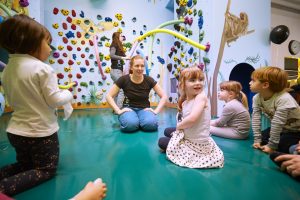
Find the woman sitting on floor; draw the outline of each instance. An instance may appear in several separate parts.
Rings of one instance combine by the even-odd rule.
[[[119,115],[119,120],[121,127],[121,131],[126,132],[132,132],[136,131],[140,128],[144,131],[156,131],[158,127],[158,121],[156,116],[161,110],[166,102],[167,98],[164,92],[161,88],[153,78],[144,74],[145,67],[144,64],[144,59],[140,55],[136,55],[130,59],[130,74],[120,77],[115,83],[107,94],[106,99],[115,112],[115,113]],[[157,106],[155,110],[150,107],[149,94],[152,88],[157,93],[160,98],[159,104]],[[118,93],[120,89],[123,89],[125,97],[123,108],[119,108],[114,100],[114,98]]]

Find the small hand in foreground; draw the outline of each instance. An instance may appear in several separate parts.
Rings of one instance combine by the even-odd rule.
[[[79,192],[74,198],[76,200],[102,200],[104,197],[105,199],[107,189],[105,184],[101,182],[98,183],[88,182],[84,189]]]

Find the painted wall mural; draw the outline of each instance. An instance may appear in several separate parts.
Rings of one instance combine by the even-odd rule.
[[[10,16],[17,13],[20,14],[24,14],[29,15],[29,9],[28,11],[29,1],[27,0],[0,0],[0,20],[2,20],[1,17]]]
[[[223,53],[225,48],[225,44],[230,45],[230,43],[235,42],[241,37],[254,32],[254,30],[248,31],[248,26],[249,24],[248,17],[247,13],[241,11],[239,17],[231,13],[230,10],[231,0],[228,0],[225,13],[225,19],[221,42],[220,44],[219,51],[216,63],[214,70],[213,77],[212,82],[213,80],[212,87],[212,93],[210,101],[211,103],[211,112],[212,116],[217,116],[218,112],[217,101],[217,89],[218,85],[217,80],[221,65],[221,62],[223,57]]]
[[[98,50],[102,47],[110,47],[110,39],[103,35],[103,32],[111,30],[115,27],[118,27],[120,21],[122,24],[122,14],[118,13],[114,16],[116,21],[113,22],[111,17],[106,17],[103,19],[101,15],[97,15],[97,21],[93,21],[86,16],[84,11],[69,10],[67,9],[54,7],[53,10],[54,17],[61,15],[66,17],[64,21],[57,22],[52,24],[52,28],[55,29],[62,42],[57,46],[57,50],[53,51],[52,58],[48,60],[51,65],[58,64],[57,70],[64,69],[56,75],[57,76],[61,85],[60,88],[66,88],[73,92],[73,97],[79,107],[82,103],[93,104],[100,104],[103,98],[103,95],[106,91],[105,87],[98,91],[96,85],[101,87],[104,84],[110,85],[110,82],[105,82],[110,70],[108,63],[110,59],[109,53],[105,55]],[[92,80],[88,81],[82,81],[82,76],[88,76],[92,73],[99,73],[98,83]],[[85,91],[81,96],[79,101],[77,101],[79,92],[80,94],[84,87]],[[120,27],[118,31],[122,31]]]
[[[269,0],[263,3],[258,0],[249,0],[242,2],[235,0],[221,0],[217,1],[205,0],[175,0],[172,4],[170,0],[150,1],[127,0],[131,3],[116,0],[104,1],[92,1],[68,0],[62,1],[56,0],[52,1],[43,1],[41,13],[45,16],[42,22],[50,31],[53,37],[52,44],[55,48],[48,62],[56,71],[61,89],[69,89],[73,94],[73,104],[78,107],[88,105],[107,106],[104,96],[113,83],[110,77],[110,62],[109,49],[112,33],[116,31],[122,32],[126,36],[126,40],[123,45],[127,55],[141,54],[147,60],[145,73],[153,77],[164,89],[169,97],[169,103],[177,103],[178,96],[177,89],[177,80],[181,70],[192,65],[196,65],[204,71],[206,79],[206,91],[211,101],[213,115],[218,115],[222,102],[217,101],[217,87],[221,81],[240,78],[242,73],[245,80],[249,79],[252,70],[268,63],[270,58],[269,54],[270,50],[269,35],[270,13],[266,12],[269,7]],[[153,92],[150,96],[150,102],[157,102],[160,100]],[[261,3],[260,7],[253,10],[253,4]],[[247,89],[246,81],[243,86]]]
[[[94,104],[102,106],[106,106],[105,95],[113,83],[110,77],[110,63],[109,49],[112,33],[116,31],[122,32],[126,37],[126,41],[123,46],[127,55],[142,54],[148,61],[146,73],[155,78],[162,86],[164,77],[164,70],[166,63],[164,53],[164,45],[168,45],[168,41],[166,42],[160,35],[153,40],[151,45],[152,47],[151,54],[147,54],[148,47],[150,46],[150,38],[146,36],[142,38],[145,34],[151,32],[151,24],[143,21],[136,15],[130,15],[120,11],[105,13],[98,12],[95,16],[89,10],[79,9],[75,6],[73,8],[69,7],[62,7],[56,2],[53,7],[46,19],[50,30],[53,36],[53,46],[56,48],[49,59],[49,64],[56,70],[59,81],[60,88],[64,89],[68,88],[73,94],[74,102],[75,106],[91,105]],[[158,96],[154,93],[150,95],[151,102],[159,102]]]

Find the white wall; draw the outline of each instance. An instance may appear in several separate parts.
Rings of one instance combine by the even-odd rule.
[[[237,0],[231,0],[230,12],[235,15],[239,17],[240,12],[247,12],[249,21],[248,31],[254,30],[254,32],[244,36],[242,36],[228,46],[226,43],[220,71],[224,77],[225,80],[228,80],[230,73],[234,66],[238,63],[245,62],[246,58],[249,56],[254,57],[257,55],[261,56],[259,62],[255,63],[250,63],[254,68],[258,68],[266,62],[270,62],[270,47],[268,41],[268,35],[270,23],[270,1],[262,1],[257,0],[245,1],[241,2]],[[216,27],[214,27],[215,32],[213,41],[217,41],[216,50],[216,57],[219,50],[218,46],[220,42],[221,38],[224,21],[224,15],[226,7],[227,0],[223,0],[222,9],[216,5],[213,7],[218,10],[218,15],[220,20],[216,21]],[[237,63],[230,63],[228,64],[224,61],[234,59]],[[261,6],[256,6],[259,4]]]
[[[37,21],[41,23],[42,24],[44,24],[44,14],[43,10],[44,6],[44,0],[35,0],[34,2],[30,2],[28,9],[29,9],[29,15]]]
[[[273,28],[279,25],[285,25],[289,28],[290,34],[287,40],[281,44],[279,45],[272,43],[271,44],[271,65],[273,66],[277,66],[281,68],[284,68],[284,57],[289,57],[293,56],[289,53],[288,49],[288,45],[291,40],[295,40],[300,41],[300,12],[299,14],[293,13],[287,11],[281,10],[274,8],[272,8],[271,13],[271,27]],[[296,56],[296,57],[300,57],[300,53],[299,52]],[[270,27],[270,31],[272,30]]]

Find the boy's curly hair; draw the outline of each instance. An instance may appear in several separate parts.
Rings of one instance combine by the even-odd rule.
[[[268,67],[263,67],[255,70],[255,71],[252,72],[251,77],[252,79],[256,79],[263,83],[263,82],[267,82],[269,83],[269,87],[272,92],[280,92],[287,88],[288,84],[287,79],[288,81],[288,76],[287,72],[277,67],[267,66]]]

